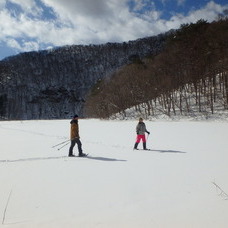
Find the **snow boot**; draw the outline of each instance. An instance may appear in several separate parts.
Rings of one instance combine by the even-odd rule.
[[[71,157],[75,156],[73,154],[73,150],[71,149],[70,148],[68,156]]]
[[[143,145],[143,150],[147,150],[146,146],[146,142],[144,142]]]
[[[81,153],[80,152],[78,156],[81,157],[86,157],[87,155],[88,154]]]
[[[134,148],[133,149],[137,150],[137,147],[139,143],[135,143]]]
[[[70,154],[67,156],[71,157],[75,157],[75,155],[74,154]]]

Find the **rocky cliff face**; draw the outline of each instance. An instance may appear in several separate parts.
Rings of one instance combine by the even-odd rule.
[[[77,46],[77,45],[58,48],[53,50],[24,53],[6,59],[0,62],[3,66],[4,70],[0,70],[0,118],[11,119],[41,119],[64,118],[69,118],[75,113],[83,116],[83,106],[87,95],[93,85],[99,80],[109,76],[116,70],[122,66],[130,63],[138,58],[142,58],[148,55],[154,55],[160,52],[164,46],[166,35],[159,35],[159,36],[141,39],[124,43],[109,43],[102,45]]]

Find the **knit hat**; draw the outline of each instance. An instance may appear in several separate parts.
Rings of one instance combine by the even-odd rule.
[[[76,114],[72,117],[74,118],[78,118],[78,115]]]

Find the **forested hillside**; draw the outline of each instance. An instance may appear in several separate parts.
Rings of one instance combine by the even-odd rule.
[[[124,111],[130,107],[134,107],[135,111],[140,112],[146,117],[153,115],[158,111],[169,116],[172,115],[188,115],[196,111],[205,114],[214,113],[216,109],[228,110],[228,19],[223,19],[211,23],[201,20],[194,24],[183,24],[179,30],[172,31],[169,36],[168,41],[164,50],[156,56],[149,56],[143,59],[137,58],[134,62],[123,67],[114,74],[111,80],[102,80],[94,87],[86,104],[86,112],[88,116],[107,118],[116,114],[120,114],[124,117],[128,114]]]
[[[109,78],[111,74],[121,67],[134,61],[138,58],[142,58],[150,54],[155,55],[162,50],[166,41],[167,34],[160,35],[141,39],[124,43],[110,43],[99,45],[79,45],[67,46],[45,51],[22,53],[18,55],[10,57],[0,62],[0,119],[38,119],[69,118],[76,113],[83,117],[84,105],[87,95],[90,90],[96,83],[104,78]]]

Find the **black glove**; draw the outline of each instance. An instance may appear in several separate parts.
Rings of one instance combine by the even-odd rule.
[[[138,130],[137,132],[136,132],[138,136],[139,134]]]
[[[151,134],[149,133],[151,132],[147,131],[148,134]]]

